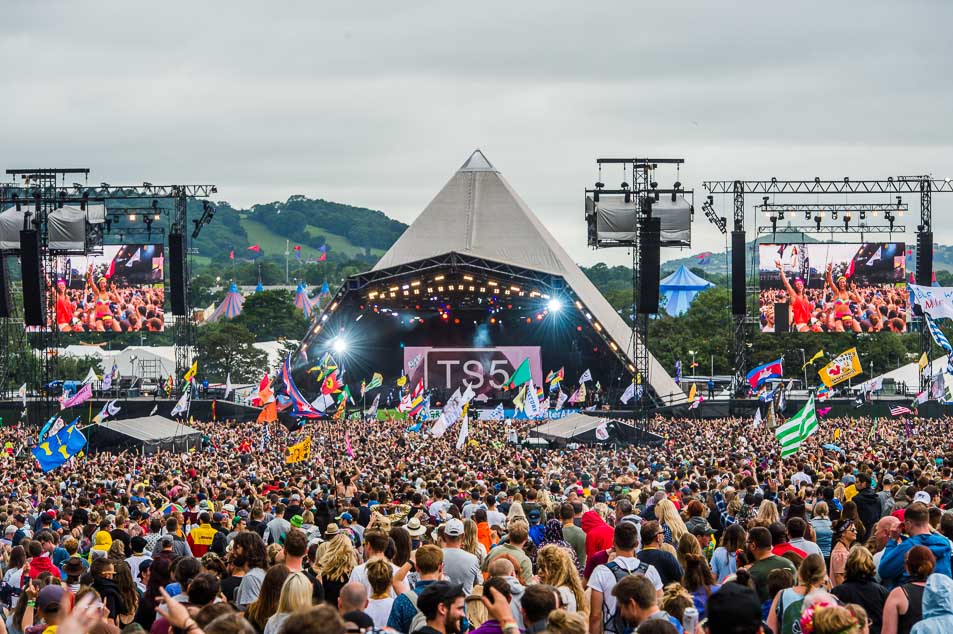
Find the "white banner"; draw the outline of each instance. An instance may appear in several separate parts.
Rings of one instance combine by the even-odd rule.
[[[953,318],[953,287],[940,287],[922,286],[914,284],[908,284],[910,291],[910,305],[919,305],[924,313],[935,319],[942,318]]]

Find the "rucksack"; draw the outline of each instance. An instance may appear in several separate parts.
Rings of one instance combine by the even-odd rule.
[[[790,632],[794,634],[801,634],[801,629],[800,620],[804,599],[804,595],[799,595],[791,589],[787,589],[780,594],[776,608],[776,615],[779,625],[779,632]],[[795,594],[797,598],[789,603],[785,605],[784,601],[789,592]]]
[[[411,603],[415,607],[416,613],[411,622],[408,633],[412,633],[427,626],[426,616],[417,608],[417,602],[418,596],[416,592],[411,590],[402,593]]]
[[[603,598],[603,628],[604,632],[613,632],[616,634],[623,634],[628,627],[623,619],[617,603],[615,611],[609,614],[606,608],[605,598]],[[648,562],[640,560],[638,566],[633,572],[619,566],[615,561],[609,562],[606,566],[614,576],[616,584],[629,575],[645,575],[651,565]]]

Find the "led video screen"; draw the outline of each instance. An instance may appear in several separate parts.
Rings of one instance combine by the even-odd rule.
[[[905,282],[905,243],[861,243],[759,244],[759,325],[762,332],[905,332],[907,328],[908,295]]]
[[[104,245],[102,255],[68,256],[57,258],[56,267],[50,281],[54,309],[50,314],[50,326],[64,332],[159,332],[164,330],[164,252],[162,244]]]

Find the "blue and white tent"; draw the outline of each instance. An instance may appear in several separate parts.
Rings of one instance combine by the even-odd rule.
[[[686,312],[697,294],[701,291],[714,286],[714,284],[700,277],[681,265],[676,271],[660,282],[660,293],[666,297],[664,309],[670,316],[678,316]]]

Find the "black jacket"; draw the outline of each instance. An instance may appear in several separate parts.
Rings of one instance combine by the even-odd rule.
[[[864,527],[864,535],[858,534],[858,541],[862,543],[866,542],[877,521],[881,518],[881,508],[880,499],[873,490],[868,487],[862,490],[853,497],[852,501],[856,504],[858,512],[858,516]]]

